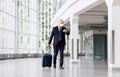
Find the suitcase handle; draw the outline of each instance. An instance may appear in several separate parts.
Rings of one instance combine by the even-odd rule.
[[[51,48],[51,46],[47,46],[46,48]]]
[[[52,47],[48,46],[46,48],[46,53],[50,53],[51,52],[51,48]]]

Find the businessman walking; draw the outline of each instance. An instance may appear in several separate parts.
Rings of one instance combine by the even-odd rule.
[[[58,53],[59,50],[60,52],[60,66],[59,64],[60,67],[58,68],[63,69],[64,69],[63,65],[64,57],[63,53],[64,54],[65,43],[66,45],[65,40],[65,34],[68,35],[70,34],[68,30],[64,27],[63,28],[64,21],[61,19],[58,20],[58,25],[54,27],[53,27],[50,38],[48,43],[49,47],[54,36],[53,47],[54,51],[53,62],[53,68],[56,68],[56,61]]]

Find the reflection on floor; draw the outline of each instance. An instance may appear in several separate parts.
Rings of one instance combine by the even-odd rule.
[[[64,65],[65,69],[60,71],[59,66],[55,69],[51,68],[50,69],[48,68],[44,68],[44,70],[41,66],[41,58],[36,58],[22,59],[6,60],[1,60],[0,63],[0,77],[119,77],[120,75],[120,71],[118,71],[108,72],[107,67],[107,62],[106,62],[102,60],[94,60],[94,61],[91,59],[85,58],[83,57],[79,58],[79,62],[77,63],[72,63],[70,62],[70,58],[66,57],[64,63],[65,61]],[[58,61],[57,63],[59,63],[59,59]],[[56,64],[58,65],[60,64]]]

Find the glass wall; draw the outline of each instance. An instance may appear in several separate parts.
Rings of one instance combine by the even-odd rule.
[[[42,52],[43,44],[46,45],[47,45],[48,39],[50,35],[51,25],[51,1],[49,0],[0,0],[0,54],[5,54],[20,53],[18,54],[25,53],[40,53]]]
[[[41,38],[39,40],[40,45],[38,46],[42,46],[39,48],[45,49],[45,48],[48,44],[49,36],[50,38],[51,26],[52,13],[51,8],[51,0],[42,0],[40,1],[39,12],[39,29],[40,27],[39,32]]]
[[[18,24],[18,52],[21,53],[38,53],[37,48],[37,42],[38,44],[37,40],[38,36],[37,38],[37,28],[38,24],[37,15],[38,10],[37,7],[37,0],[19,0],[18,3],[18,7],[17,11],[18,15],[18,22],[17,20]]]
[[[15,13],[15,1],[13,0],[0,0],[0,54],[6,54],[11,53],[9,54],[16,53],[15,48],[15,37],[16,30],[15,26],[16,28],[15,21],[16,16]]]
[[[53,15],[55,15],[58,10],[68,1],[66,0],[52,0],[52,7]]]

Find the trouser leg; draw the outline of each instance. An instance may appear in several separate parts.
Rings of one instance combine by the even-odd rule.
[[[54,46],[54,53],[53,60],[53,64],[56,65],[56,61],[58,53],[58,46]]]
[[[64,46],[61,45],[60,48],[60,66],[63,66],[64,58]]]

